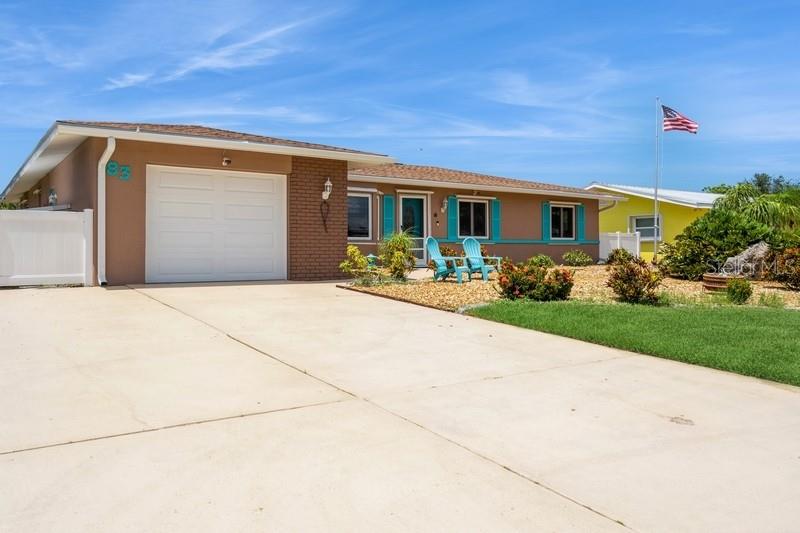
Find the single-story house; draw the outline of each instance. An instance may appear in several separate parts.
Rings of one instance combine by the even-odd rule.
[[[546,254],[559,261],[566,250],[581,249],[597,260],[598,254],[598,206],[600,201],[620,200],[619,196],[571,187],[507,178],[436,167],[395,163],[354,169],[349,172],[348,193],[348,241],[359,246],[364,253],[375,253],[379,240],[386,234],[399,229],[410,230],[415,237],[415,252],[419,265],[425,264],[424,238],[431,235],[441,243],[459,250],[464,237],[474,237],[487,246],[492,255],[507,257],[520,261],[537,254]]]
[[[113,285],[142,283],[287,279],[292,280],[322,280],[342,277],[338,267],[348,242],[358,243],[367,251],[374,251],[379,238],[396,228],[414,228],[419,236],[418,256],[423,264],[422,238],[431,234],[452,245],[468,234],[485,241],[494,253],[521,259],[540,252],[557,257],[570,248],[580,248],[597,257],[599,200],[614,199],[612,194],[429,167],[395,165],[387,155],[198,126],[95,122],[58,121],[47,132],[0,196],[25,207],[47,206],[51,209],[94,210],[94,271],[98,283]]]
[[[661,229],[659,242],[672,242],[690,223],[710,210],[720,195],[709,193],[669,189],[659,189],[659,214],[660,224],[655,224],[654,202],[655,188],[624,185],[593,183],[586,190],[602,193],[612,194],[624,197],[626,202],[603,202],[599,218],[601,232],[606,233],[620,232],[625,233],[640,232],[641,256],[648,260],[652,260],[655,236],[659,226]]]

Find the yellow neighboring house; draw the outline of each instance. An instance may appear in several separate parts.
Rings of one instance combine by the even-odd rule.
[[[653,256],[653,245],[656,228],[654,222],[654,189],[647,187],[593,183],[586,189],[612,193],[623,196],[628,200],[620,202],[601,204],[599,227],[601,233],[623,232],[627,233],[640,232],[641,255],[644,259],[651,260]],[[677,235],[681,233],[686,226],[709,210],[720,195],[700,192],[665,189],[659,189],[659,210],[662,232],[660,242],[672,242]]]

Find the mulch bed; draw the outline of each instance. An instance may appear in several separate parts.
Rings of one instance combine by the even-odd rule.
[[[368,287],[348,285],[350,289],[445,310],[452,311],[496,300],[500,297],[496,284],[496,274],[491,274],[489,282],[484,283],[476,274],[472,281],[458,285],[455,280],[447,280],[443,282],[433,282],[431,278],[400,283],[387,283]],[[609,303],[615,301],[613,293],[605,284],[608,276],[605,266],[596,265],[587,267],[571,267],[575,272],[575,283],[569,299]],[[661,289],[674,299],[681,302],[698,303],[709,302],[710,296],[703,290],[701,282],[665,278]],[[754,292],[749,302],[750,305],[757,305],[760,293],[777,293],[785,303],[787,307],[800,308],[800,292],[786,290],[779,284],[773,282],[755,281],[753,285]]]

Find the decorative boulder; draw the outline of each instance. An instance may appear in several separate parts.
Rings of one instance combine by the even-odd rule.
[[[742,276],[747,278],[756,279],[761,278],[766,267],[767,256],[770,249],[768,244],[762,241],[749,247],[741,253],[726,260],[721,270],[720,274],[735,276]]]

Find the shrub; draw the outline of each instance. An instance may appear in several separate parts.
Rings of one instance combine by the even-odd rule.
[[[407,275],[414,267],[416,263],[416,259],[411,251],[412,247],[412,239],[410,235],[407,231],[403,231],[394,233],[387,237],[380,243],[378,251],[382,266],[394,280],[405,280]]]
[[[562,258],[565,264],[569,266],[588,266],[593,264],[594,260],[587,254],[581,250],[572,250],[563,254]]]
[[[346,247],[346,259],[340,263],[339,267],[342,272],[354,278],[356,284],[361,285],[371,285],[375,282],[380,280],[381,274],[374,266],[370,266],[369,261],[361,252],[357,246],[351,244]]]
[[[727,282],[726,295],[728,301],[734,304],[739,305],[745,304],[752,295],[753,291],[751,283],[745,279],[741,278],[730,278]]]
[[[776,255],[775,270],[774,278],[783,284],[788,288],[792,290],[800,290],[800,248],[787,248]]]
[[[539,301],[566,300],[569,296],[574,283],[572,271],[565,269],[549,269],[545,267],[525,263],[515,264],[509,261],[504,261],[498,280],[501,295],[505,298],[513,300],[523,298]]]
[[[646,261],[640,258],[634,258],[629,261],[608,266],[610,273],[607,284],[621,301],[631,303],[649,303],[653,304],[658,302],[657,290],[662,280],[662,276],[659,271],[650,267]]]
[[[607,264],[612,265],[617,263],[630,261],[634,256],[627,249],[621,248],[614,248],[609,254],[607,260]]]
[[[548,268],[554,267],[555,263],[551,257],[547,255],[543,254],[539,254],[529,258],[526,262],[527,265]]]
[[[684,232],[677,236],[674,243],[664,243],[661,249],[663,253],[661,264],[662,271],[669,276],[693,280],[699,280],[704,273],[718,271],[726,259],[740,253],[749,246],[762,240],[770,241],[774,231],[767,226],[750,220],[735,212],[714,208],[685,228]]]
[[[762,292],[759,296],[758,306],[777,308],[785,308],[785,303],[782,297],[778,294],[774,292]]]

